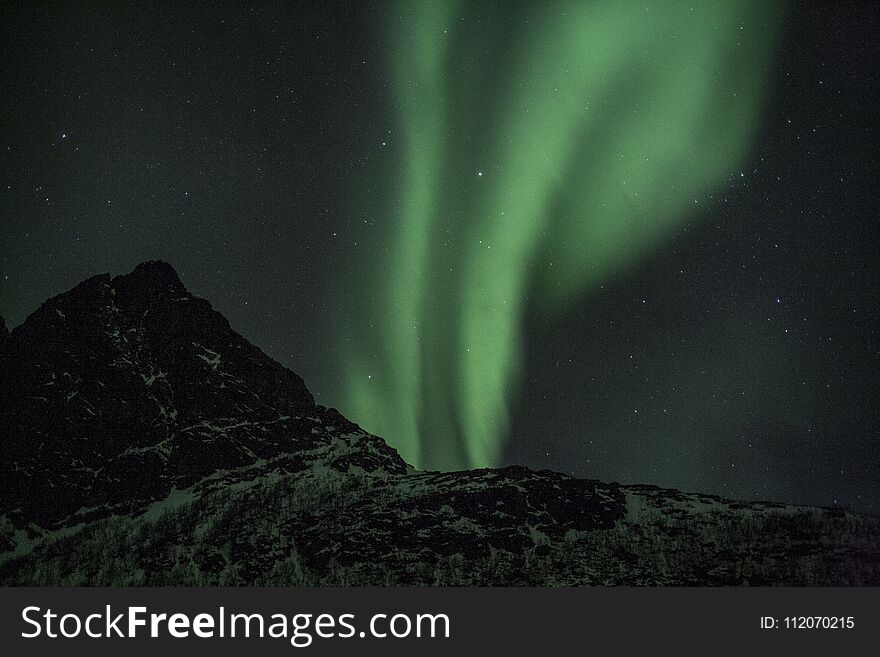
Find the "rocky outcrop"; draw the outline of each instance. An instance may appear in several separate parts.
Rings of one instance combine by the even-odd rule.
[[[167,262],[146,262],[125,276],[97,275],[45,303],[8,337],[0,389],[5,390],[0,420],[4,440],[0,476],[0,510],[15,526],[54,529],[115,514],[137,511],[220,470],[231,469],[287,454],[289,467],[304,467],[305,455],[325,451],[334,440],[365,443],[358,466],[401,473],[406,467],[396,452],[332,410],[317,406],[302,380],[240,336],[208,302],[189,294]]]

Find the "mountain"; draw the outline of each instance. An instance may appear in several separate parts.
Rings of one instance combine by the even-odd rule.
[[[405,472],[405,463],[384,442],[365,433],[334,411],[316,405],[301,379],[239,336],[208,302],[189,294],[169,264],[149,261],[123,277],[97,276],[48,301],[10,334],[3,351],[2,395],[4,400],[0,429],[5,439],[0,475],[0,509],[15,526],[54,529],[115,514],[135,512],[218,471],[272,461],[274,467],[296,472],[323,457],[331,468],[353,463],[369,471]]]
[[[334,410],[317,405],[302,380],[247,341],[206,301],[190,294],[167,262],[144,262],[127,276],[98,275],[47,301],[11,333],[0,320],[0,581],[9,584],[521,584],[544,585],[611,584],[880,584],[880,519],[841,510],[741,502],[644,486],[622,486],[518,467],[444,473],[415,471],[393,449]]]

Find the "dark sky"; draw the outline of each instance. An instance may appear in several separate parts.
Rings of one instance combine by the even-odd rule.
[[[161,3],[148,9],[92,8],[90,4],[6,7],[2,24],[2,187],[0,191],[0,312],[13,327],[45,300],[97,272],[123,273],[147,258],[169,260],[192,292],[210,300],[242,335],[303,376],[322,404],[344,407],[340,369],[345,367],[337,338],[345,306],[365,260],[389,257],[381,245],[386,214],[378,171],[390,167],[384,141],[395,138],[393,89],[384,62],[383,28],[390,14],[382,4],[344,11],[329,4],[230,8],[226,5],[162,9]],[[536,305],[527,311],[523,379],[511,403],[512,421],[503,460],[608,480],[651,483],[730,496],[880,509],[880,457],[878,317],[878,96],[880,12],[869,3],[795,3],[783,21],[758,130],[748,161],[665,245],[551,319]],[[358,302],[373,303],[369,289]]]
[[[527,341],[529,375],[507,456],[508,460],[625,481],[641,481],[750,498],[848,505],[877,511],[880,506],[880,358],[878,354],[880,207],[878,200],[878,76],[880,65],[875,36],[880,28],[876,6],[856,3],[837,5],[797,3],[787,18],[768,104],[746,173],[718,195],[724,199],[676,235],[672,244],[553,324],[533,316]]]

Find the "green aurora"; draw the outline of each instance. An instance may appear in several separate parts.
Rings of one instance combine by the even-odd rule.
[[[608,2],[487,3],[407,2],[393,7],[385,29],[394,163],[375,171],[387,227],[382,244],[362,266],[352,284],[361,301],[340,339],[346,377],[340,408],[365,428],[388,439],[409,462],[424,469],[456,469],[497,465],[503,449],[510,401],[519,386],[523,316],[526,301],[551,318],[661,246],[744,163],[758,119],[780,6],[772,2]]]

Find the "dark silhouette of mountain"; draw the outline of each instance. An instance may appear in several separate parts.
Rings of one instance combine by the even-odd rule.
[[[337,439],[358,444],[346,459],[368,470],[405,471],[403,460],[381,440],[368,436],[336,412],[317,406],[302,380],[235,333],[207,301],[190,296],[169,264],[147,261],[125,276],[99,275],[48,301],[11,333],[4,347],[3,408],[0,424],[5,440],[0,475],[0,509],[17,525],[53,529],[114,514],[141,511],[151,502],[166,498],[173,489],[183,490],[216,471],[282,459],[288,472],[303,468]]]
[[[840,510],[740,502],[643,486],[621,486],[518,467],[445,473],[415,471],[381,439],[366,432],[334,410],[317,405],[301,379],[241,337],[208,302],[190,295],[168,263],[146,262],[124,276],[99,275],[48,301],[10,333],[0,318],[0,553],[0,580],[10,584],[762,584],[880,584],[880,521]]]

